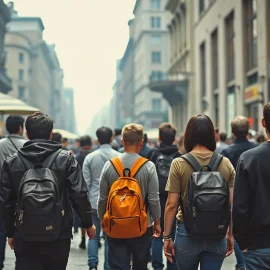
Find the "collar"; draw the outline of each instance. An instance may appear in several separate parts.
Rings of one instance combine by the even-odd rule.
[[[102,146],[101,144],[99,148],[103,149],[107,149],[111,148],[112,150],[112,146],[109,144],[102,144]]]
[[[9,133],[8,138],[15,138],[24,139],[21,135],[17,134],[10,134]]]
[[[248,142],[248,139],[245,137],[239,137],[234,140],[235,143],[239,143]]]

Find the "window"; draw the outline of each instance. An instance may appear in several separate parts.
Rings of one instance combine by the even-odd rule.
[[[217,29],[212,33],[211,37],[212,49],[211,48],[212,56],[212,89],[214,90],[218,88],[218,33]]]
[[[25,98],[25,87],[21,87],[21,85],[18,89],[18,98],[22,100],[26,99]]]
[[[20,69],[19,72],[19,81],[23,81],[24,79],[24,70]]]
[[[151,9],[158,10],[161,8],[161,0],[151,0]]]
[[[151,38],[151,43],[154,44],[160,44],[161,42],[161,36],[159,35],[152,35]]]
[[[235,75],[234,56],[234,16],[233,12],[226,18],[225,22],[226,26],[226,47],[227,71],[227,81],[229,82],[235,79]]]
[[[151,27],[154,28],[161,28],[161,18],[159,17],[151,17]]]
[[[246,65],[246,69],[247,71],[256,67],[257,67],[257,0],[247,0],[243,3],[245,3],[245,8],[246,28],[246,60],[247,58]]]
[[[201,14],[205,8],[205,4],[204,0],[198,0],[199,2],[199,14]]]
[[[161,53],[159,52],[152,52],[152,63],[161,63]]]
[[[206,62],[205,47],[205,43],[202,43],[200,47],[200,60],[201,78],[201,93],[202,107],[203,111],[205,111],[207,106],[206,102],[204,102],[204,99],[206,95]]]
[[[151,74],[151,81],[158,81],[162,80],[163,75],[162,71],[154,70],[156,71],[152,71]]]
[[[19,61],[20,63],[24,63],[24,54],[23,53],[19,53]]]
[[[161,110],[161,100],[159,99],[152,99],[152,111],[155,112],[160,112]]]

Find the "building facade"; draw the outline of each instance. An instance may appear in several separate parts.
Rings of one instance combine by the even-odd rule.
[[[205,112],[212,118],[216,126],[230,133],[230,121],[237,115],[243,115],[249,118],[252,129],[257,130],[262,129],[260,122],[262,116],[263,104],[269,101],[270,87],[269,81],[270,61],[270,1],[266,0],[241,0],[237,1],[233,0],[202,0],[195,1],[194,12],[194,42],[195,66],[196,112]]]
[[[12,87],[11,83],[11,79],[7,76],[5,66],[6,58],[6,54],[4,48],[4,38],[6,34],[6,25],[10,20],[10,15],[9,11],[7,7],[4,3],[3,0],[0,0],[0,92],[4,93],[8,93],[11,89]]]
[[[64,88],[64,97],[65,103],[64,101],[65,108],[63,108],[64,117],[65,127],[64,129],[75,134],[77,134],[77,126],[75,112],[74,93],[74,89],[72,88]]]

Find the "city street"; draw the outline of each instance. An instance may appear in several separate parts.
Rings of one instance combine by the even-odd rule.
[[[73,240],[72,243],[70,256],[68,265],[67,270],[87,270],[89,269],[87,265],[87,251],[83,251],[78,248],[78,246],[80,242],[80,237],[79,235],[75,235]],[[6,251],[6,255],[7,257],[5,262],[5,266],[4,270],[14,270],[14,256],[12,251],[8,247]],[[223,265],[222,270],[229,270],[234,269],[235,262],[235,258],[233,254],[228,258],[226,259]],[[100,251],[100,264],[98,270],[103,270],[103,263],[104,259],[103,252],[103,245]],[[152,269],[150,265],[149,263],[149,269]]]

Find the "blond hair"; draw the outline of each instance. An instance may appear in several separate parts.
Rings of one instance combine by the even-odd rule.
[[[143,126],[139,124],[133,123],[132,123],[125,126],[124,127],[122,131],[122,138],[124,141],[126,145],[136,145],[140,143],[143,139],[143,132],[144,134]]]
[[[249,122],[247,118],[243,116],[237,116],[232,120],[231,125],[232,133],[237,137],[245,137],[249,134],[248,133],[250,126]]]

